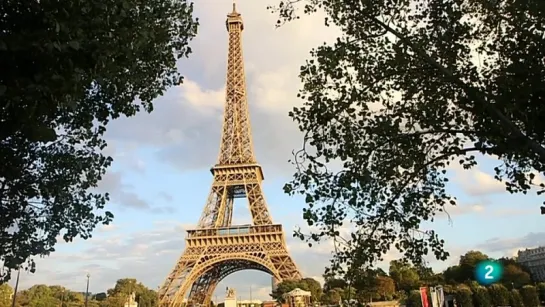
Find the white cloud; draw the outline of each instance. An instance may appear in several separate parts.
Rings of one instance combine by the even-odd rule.
[[[118,205],[123,209],[132,209],[148,211],[154,213],[169,213],[174,212],[174,208],[167,206],[158,206],[150,204],[150,202],[139,195],[132,185],[123,182],[123,172],[117,171],[108,171],[99,183],[98,190],[104,193],[109,193],[111,202]]]
[[[457,216],[468,215],[479,216],[483,219],[492,219],[500,217],[526,215],[536,213],[535,207],[521,206],[521,205],[509,208],[491,205],[490,201],[479,199],[478,201],[472,202],[457,202],[456,206],[447,205],[444,211],[437,214],[437,218],[451,218],[455,220]]]
[[[121,143],[113,141],[109,141],[108,145],[104,151],[104,155],[112,157],[115,161],[117,165],[121,166],[128,171],[136,172],[141,174],[145,173],[146,166],[143,160],[136,156],[135,151],[137,147],[135,144],[127,143]]]
[[[467,195],[476,197],[485,196],[493,194],[506,193],[506,187],[505,183],[494,178],[492,174],[484,171],[477,166],[471,169],[467,170],[457,163],[451,163],[448,169],[452,172],[453,181],[458,184]],[[535,172],[531,172],[536,176],[533,182],[532,192],[540,190],[540,184],[545,184],[545,177],[542,175]],[[502,163],[493,157],[480,155],[479,160],[480,165],[485,164],[487,162],[495,164]]]
[[[471,196],[481,196],[505,192],[505,184],[497,180],[491,175],[482,171],[478,167],[468,170],[463,169],[459,164],[453,163],[449,168],[453,173],[453,181],[461,187],[465,193]]]
[[[99,232],[109,232],[114,231],[118,229],[114,224],[111,224],[107,225],[101,225],[98,229]]]
[[[545,232],[539,232],[537,233],[529,233],[521,237],[510,237],[492,238],[486,241],[479,245],[479,247],[487,251],[494,252],[506,252],[510,254],[517,250],[522,246],[526,248],[532,248],[545,245]]]
[[[448,206],[445,211],[444,213],[439,213],[438,216],[441,217],[445,216],[452,217],[468,214],[480,214],[484,212],[485,212],[486,208],[487,207],[482,204],[459,204],[456,206]]]
[[[155,102],[155,110],[150,114],[139,114],[132,118],[114,121],[109,127],[107,138],[118,143],[129,143],[153,148],[159,158],[182,170],[207,168],[216,161],[218,151],[225,93],[224,86],[226,73],[227,35],[224,22],[230,5],[218,5],[217,0],[200,0],[195,6],[201,25],[197,39],[193,43],[194,55],[180,63],[181,72],[187,77],[183,85],[173,89]],[[297,127],[287,115],[293,106],[301,103],[296,97],[299,87],[299,68],[309,56],[309,51],[323,42],[335,38],[338,31],[324,26],[322,16],[309,17],[277,29],[275,27],[276,16],[265,9],[267,4],[259,1],[241,0],[237,4],[245,22],[244,39],[244,52],[247,75],[247,88],[257,159],[264,167],[268,175],[291,175],[293,168],[287,161],[291,158],[293,149],[300,149],[302,138]]]

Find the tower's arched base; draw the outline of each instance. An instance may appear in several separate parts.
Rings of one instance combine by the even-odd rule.
[[[215,264],[195,281],[192,285],[189,296],[191,302],[199,304],[203,304],[203,306],[209,306],[212,295],[220,282],[229,275],[242,270],[256,270],[264,272],[274,276],[270,269],[261,264],[248,260],[236,259],[234,260],[226,260]]]
[[[270,274],[280,281],[290,279],[301,279],[300,274],[287,251],[281,225],[265,225],[261,226],[244,226],[244,231],[240,231],[239,227],[233,227],[226,231],[220,228],[214,229],[189,230],[186,242],[186,248],[175,267],[159,291],[160,306],[178,307],[182,305],[186,296],[189,292],[188,304],[203,304],[207,306],[218,283],[228,275],[238,271],[250,269],[259,270]]]

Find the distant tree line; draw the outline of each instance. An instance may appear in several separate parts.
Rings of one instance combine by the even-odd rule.
[[[35,285],[26,290],[18,291],[16,297],[16,307],[80,307],[85,305],[85,293],[73,291],[61,286],[56,285],[50,286],[41,284]],[[148,307],[157,306],[157,292],[148,288],[135,279],[129,278],[125,278],[117,281],[114,287],[106,292],[93,294],[89,294],[88,307],[123,307],[128,300],[130,295],[134,292],[136,301],[139,307]],[[6,307],[11,306],[13,290],[7,283],[0,285],[0,307]]]
[[[503,279],[498,283],[487,287],[480,286],[475,280],[474,271],[477,263],[491,258],[479,251],[470,251],[460,257],[458,264],[450,267],[440,273],[435,273],[431,268],[423,266],[416,266],[397,260],[391,260],[388,273],[381,269],[370,269],[353,272],[354,279],[350,280],[331,275],[324,275],[325,281],[323,287],[316,280],[309,278],[298,281],[286,281],[279,284],[271,296],[279,302],[283,301],[282,295],[294,289],[299,288],[311,292],[313,302],[328,305],[335,305],[345,301],[354,301],[362,305],[369,302],[376,301],[399,300],[403,304],[413,307],[421,307],[419,288],[423,286],[432,286],[443,285],[445,295],[453,295],[459,306],[468,307],[488,307],[497,306],[526,307],[537,307],[541,301],[545,301],[545,282],[537,283],[526,268],[510,258],[496,259],[504,265]]]
[[[545,301],[545,282],[537,283],[526,268],[510,258],[496,259],[504,265],[503,279],[498,283],[487,287],[479,286],[474,278],[474,270],[477,263],[491,258],[479,251],[470,251],[460,257],[459,263],[437,274],[429,267],[417,266],[397,260],[391,260],[388,273],[381,269],[370,269],[353,272],[354,279],[348,280],[329,274],[324,275],[324,285],[312,278],[305,278],[299,281],[289,280],[279,283],[270,296],[279,302],[283,302],[283,295],[296,288],[311,291],[311,302],[327,305],[335,305],[345,301],[356,302],[361,305],[373,301],[397,300],[410,307],[421,307],[419,288],[423,286],[431,286],[442,285],[446,295],[453,295],[460,307],[485,307],[500,306],[523,307],[537,307],[541,301]],[[157,293],[136,280],[131,278],[125,278],[117,281],[114,287],[102,293],[90,294],[88,307],[123,307],[133,292],[139,307],[157,307]],[[28,289],[17,292],[16,307],[82,307],[85,301],[85,293],[73,291],[61,286],[35,285]],[[12,288],[7,284],[1,284],[0,289],[0,307],[11,307]]]

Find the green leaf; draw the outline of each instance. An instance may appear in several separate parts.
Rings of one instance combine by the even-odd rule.
[[[78,42],[76,41],[70,41],[68,44],[71,48],[75,50],[79,50],[80,48],[80,46]]]

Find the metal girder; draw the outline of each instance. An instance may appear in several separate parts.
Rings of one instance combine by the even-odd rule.
[[[229,37],[226,94],[221,140],[218,162],[211,170],[214,178],[208,198],[196,229],[187,232],[185,250],[159,290],[159,304],[166,307],[183,306],[187,294],[189,303],[208,304],[218,283],[228,275],[238,271],[252,269],[269,273],[279,281],[291,279],[301,279],[301,274],[287,251],[284,234],[281,225],[273,223],[261,186],[263,172],[255,159],[247,98],[242,45],[242,36],[243,24],[241,16],[233,4],[233,11],[228,15],[226,24]],[[232,226],[232,220],[234,198],[247,197],[253,225]]]

